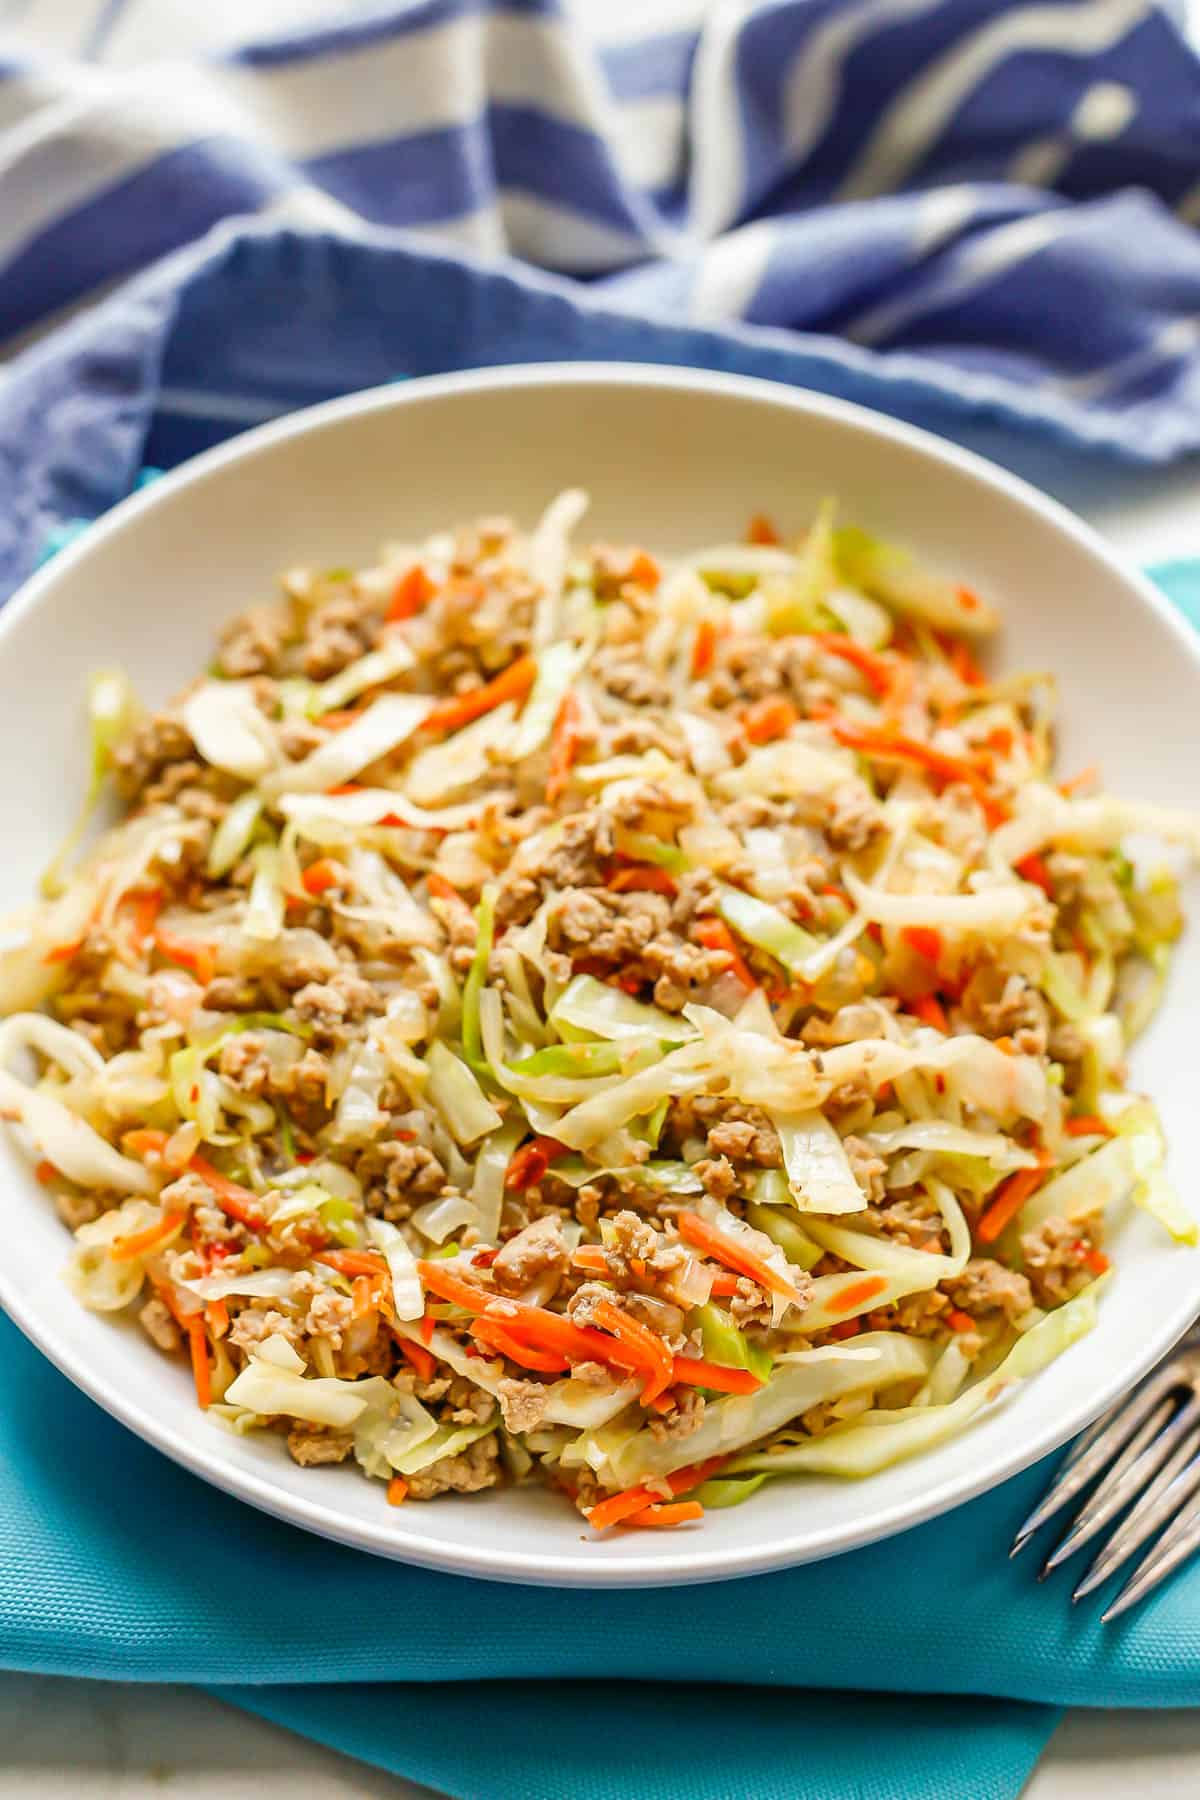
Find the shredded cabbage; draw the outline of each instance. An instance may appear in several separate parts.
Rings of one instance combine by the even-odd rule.
[[[792,1196],[800,1211],[828,1214],[855,1213],[865,1209],[867,1201],[853,1174],[842,1140],[823,1114],[814,1109],[803,1113],[774,1115],[773,1122],[778,1133]]]
[[[301,762],[287,764],[265,776],[259,785],[271,799],[286,793],[322,793],[354,778],[359,772],[396,749],[417,731],[434,703],[426,696],[403,694],[383,695],[369,705],[347,728],[335,733]]]
[[[41,891],[48,899],[62,893],[64,869],[84,834],[100,797],[115,746],[126,734],[136,719],[139,710],[136,698],[126,676],[120,670],[102,670],[93,675],[88,684],[88,714],[91,744],[91,758],[88,782],[80,810],[73,825],[41,878]]]
[[[181,708],[182,721],[201,756],[207,763],[252,783],[266,774],[276,760],[271,729],[255,700],[253,685],[248,682],[219,680],[200,683],[189,695]]]
[[[387,1262],[391,1279],[393,1308],[398,1320],[420,1319],[424,1311],[424,1297],[415,1257],[402,1232],[395,1226],[383,1219],[372,1217],[365,1222],[368,1238],[374,1248],[382,1252]]]

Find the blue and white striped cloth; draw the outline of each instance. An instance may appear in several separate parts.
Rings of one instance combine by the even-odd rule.
[[[1200,444],[1200,65],[1164,7],[1144,0],[761,0],[436,0],[331,6],[311,0],[5,0],[0,31],[0,353],[21,349],[0,402],[0,577],[9,582],[30,563],[30,527],[63,510],[96,511],[143,458],[167,463],[230,430],[356,385],[434,369],[550,355],[619,355],[743,368],[837,391],[950,430],[965,419],[999,419],[1132,460],[1162,460]],[[238,22],[278,33],[237,49],[215,45]]]

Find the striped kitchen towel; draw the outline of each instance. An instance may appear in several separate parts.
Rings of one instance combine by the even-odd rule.
[[[518,284],[576,307],[714,331],[734,344],[806,350],[825,386],[903,378],[943,396],[1137,459],[1160,460],[1200,444],[1200,65],[1166,9],[1147,0],[632,0],[409,0],[409,4],[277,0],[10,0],[0,10],[0,352],[226,221],[243,218],[454,257],[467,267],[506,258]],[[227,420],[251,419],[298,400],[285,338],[295,294],[275,294],[277,354],[225,398]],[[228,39],[254,30],[260,41],[230,49]]]

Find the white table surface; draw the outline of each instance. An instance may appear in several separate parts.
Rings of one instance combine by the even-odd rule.
[[[430,1791],[328,1751],[193,1690],[0,1674],[0,1800],[298,1800],[438,1800]],[[1072,1710],[1061,1723],[1024,1793],[1027,1800],[1177,1800],[1200,1795],[1200,1714]],[[1042,483],[1072,504],[1139,562],[1200,553],[1200,463],[1164,474],[1099,476],[1094,469],[1074,478],[1056,461],[1040,472]],[[35,0],[21,23],[33,38],[60,52],[75,43],[83,0]],[[307,0],[214,0],[217,38],[235,37],[248,2],[259,26],[274,28]],[[180,0],[143,13],[175,49]],[[572,0],[573,9],[586,18],[616,5],[671,5],[671,0]],[[1185,0],[1183,10],[1200,34],[1200,0]],[[703,11],[703,0],[686,0],[686,11]],[[196,15],[185,9],[189,36],[194,34]],[[947,1795],[944,1800],[973,1800],[970,1795]]]

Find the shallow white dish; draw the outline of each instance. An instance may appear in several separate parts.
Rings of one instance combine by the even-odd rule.
[[[1200,648],[1157,593],[1067,512],[1002,471],[940,440],[850,405],[759,381],[633,366],[563,365],[478,372],[370,392],[285,419],[220,447],[123,505],[27,584],[0,617],[0,765],[8,772],[0,908],[23,903],[74,812],[85,772],[84,681],[94,668],[120,662],[146,699],[160,702],[207,662],[216,626],[271,590],[280,568],[368,560],[383,539],[418,536],[453,519],[504,511],[530,522],[557,488],[580,484],[592,493],[587,532],[675,552],[739,533],[754,510],[799,526],[825,494],[837,494],[847,519],[905,541],[998,604],[1007,620],[1003,663],[1056,669],[1063,689],[1063,766],[1099,759],[1115,792],[1182,806],[1194,803],[1200,755]],[[1063,1442],[1159,1357],[1200,1308],[1200,1256],[1177,1250],[1139,1218],[1120,1233],[1114,1281],[1094,1333],[944,1448],[856,1485],[817,1479],[773,1483],[746,1505],[674,1534],[618,1533],[598,1542],[560,1498],[530,1490],[388,1509],[381,1486],[346,1468],[301,1471],[276,1440],[234,1439],[197,1413],[186,1369],[156,1354],[138,1331],[82,1311],[58,1280],[69,1238],[8,1137],[0,1138],[0,1191],[6,1222],[0,1305],[63,1372],[122,1422],[195,1473],[291,1523],[376,1553],[463,1574],[558,1585],[617,1586],[705,1580],[754,1573],[832,1554],[901,1530],[980,1493]],[[1165,1009],[1136,1055],[1135,1079],[1158,1099],[1172,1144],[1172,1169],[1186,1196],[1200,1171],[1194,1020],[1200,1013],[1200,935],[1193,929],[1178,955]]]

